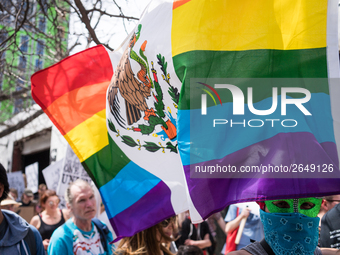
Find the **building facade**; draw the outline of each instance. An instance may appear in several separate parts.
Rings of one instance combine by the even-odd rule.
[[[0,96],[10,95],[7,100],[0,100],[0,132],[8,126],[12,126],[29,117],[41,108],[31,99],[30,86],[31,88],[30,78],[32,74],[57,62],[66,57],[68,44],[69,13],[66,8],[60,8],[65,2],[60,0],[59,8],[49,0],[1,0],[0,19]],[[67,144],[65,140],[54,127],[52,123],[44,113],[22,128],[0,139],[0,161],[9,172],[21,171],[25,174],[25,167],[35,162],[39,163],[39,183],[44,183],[42,172],[44,168],[58,159],[58,154],[62,157]]]

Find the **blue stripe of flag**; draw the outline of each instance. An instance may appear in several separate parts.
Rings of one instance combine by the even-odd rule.
[[[99,189],[100,193],[101,193],[104,205],[108,214],[108,219],[112,218],[129,207],[135,203],[140,199],[153,188],[161,181],[160,179],[131,161],[116,175],[116,177],[107,183]]]
[[[207,108],[207,115],[201,116],[201,109],[189,110],[178,110],[178,134],[179,148],[181,152],[183,165],[193,164],[224,157],[243,148],[267,139],[272,137],[280,133],[297,132],[311,132],[319,143],[326,142],[335,142],[333,127],[333,120],[331,115],[330,100],[329,94],[321,93],[313,93],[309,102],[302,104],[313,116],[306,116],[294,105],[287,105],[287,116],[281,116],[281,96],[278,97],[278,108],[274,113],[268,116],[258,116],[251,113],[245,104],[245,115],[232,115],[232,103],[224,103],[223,106],[218,105]],[[249,127],[247,123],[251,119],[280,119],[281,121],[274,122],[274,127],[271,127],[271,122],[265,121],[264,127]],[[268,98],[254,104],[255,109],[261,109],[265,110],[270,108],[272,104],[272,98]],[[280,122],[285,119],[295,119],[298,123],[297,127],[291,128],[283,127]],[[213,119],[227,119],[229,122],[225,125],[217,125],[213,128]],[[235,122],[242,122],[244,118],[246,120],[246,126],[238,124],[230,127],[230,118]],[[252,122],[251,125],[260,125],[260,122]],[[286,122],[287,125],[292,125],[294,122]]]

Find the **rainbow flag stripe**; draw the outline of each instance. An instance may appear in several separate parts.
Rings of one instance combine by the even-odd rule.
[[[32,83],[32,96],[62,133],[99,189],[111,223],[115,231],[114,236],[117,240],[125,236],[131,235],[153,225],[159,211],[162,218],[169,217],[175,213],[170,202],[170,188],[159,178],[137,165],[128,158],[111,138],[108,134],[106,124],[106,91],[113,73],[113,69],[109,53],[103,46],[97,46],[73,55],[50,67],[34,74],[31,79]],[[153,217],[149,218],[153,211],[158,213]],[[122,227],[121,222],[128,222],[129,224]],[[155,204],[146,201],[160,201]],[[142,220],[145,224],[138,224]],[[169,200],[163,200],[166,196]]]
[[[195,0],[161,0],[151,2],[141,18],[135,32],[115,52],[109,52],[102,46],[97,46],[74,55],[32,76],[32,96],[54,123],[71,146],[100,191],[109,218],[114,230],[115,239],[133,235],[173,215],[189,209],[193,222],[198,222],[232,203],[265,199],[307,196],[320,196],[340,193],[338,182],[340,175],[336,143],[339,139],[340,129],[336,123],[340,122],[336,109],[340,109],[334,98],[338,90],[330,79],[339,77],[337,32],[334,26],[338,8],[336,0],[271,0],[247,1],[217,0],[213,1]],[[297,120],[298,126],[289,128],[279,125],[255,128],[250,125],[235,129],[217,128],[212,130],[211,121],[221,117],[241,123],[243,119],[282,119],[282,113],[278,110],[265,117],[255,116],[248,101],[244,103],[244,115],[233,116],[234,99],[227,90],[213,89],[216,78],[223,82],[227,79],[238,88],[238,93],[248,94],[249,81],[257,80],[253,89],[252,104],[255,109],[269,109],[275,98],[280,109],[282,100],[301,99],[301,93],[285,93],[287,78],[291,89],[304,89],[310,92],[312,98],[302,106],[313,115],[309,117],[294,105],[288,105],[286,118]],[[333,165],[331,178],[295,178],[290,174],[284,178],[264,178],[256,173],[246,178],[218,175],[214,179],[207,175],[203,178],[191,177],[192,169],[218,164],[233,167],[272,165]],[[135,111],[132,115],[137,118],[132,124],[127,124],[132,118],[127,113],[134,103],[144,105],[147,109]],[[207,115],[202,117],[202,93],[209,95],[207,102]],[[109,87],[112,78],[120,85],[129,80],[132,84]],[[150,80],[150,90],[139,84],[147,82],[145,76]],[[273,80],[278,94],[273,98]]]
[[[338,180],[340,176],[338,155],[335,141],[330,92],[328,78],[339,77],[330,75],[331,69],[339,65],[333,61],[331,55],[337,55],[337,49],[330,53],[330,48],[336,37],[329,36],[335,32],[330,23],[333,18],[333,8],[337,8],[333,1],[265,1],[247,1],[242,3],[226,0],[214,1],[192,0],[175,2],[173,8],[172,35],[172,51],[174,67],[182,85],[178,116],[179,130],[179,147],[188,186],[193,203],[201,216],[205,218],[216,211],[222,210],[225,205],[241,201],[251,201],[264,199],[306,196],[314,196],[339,192]],[[281,125],[273,127],[255,128],[245,124],[252,119],[268,119],[283,120],[279,110],[265,117],[255,115],[249,111],[246,101],[244,115],[240,116],[233,115],[233,98],[230,92],[218,91],[222,106],[210,99],[207,104],[207,116],[201,117],[201,100],[202,88],[198,89],[198,80],[212,86],[217,77],[223,83],[222,77],[237,83],[238,88],[246,95],[250,80],[261,80],[253,88],[253,104],[255,109],[269,109],[272,104],[272,89],[274,80],[278,91],[278,106],[281,101],[281,89],[286,87],[285,79],[290,81],[289,87],[301,87],[311,92],[311,100],[304,106],[311,112],[313,117],[307,117],[298,109],[288,108],[286,119],[295,119],[298,124],[296,128],[286,128]],[[203,169],[208,166],[234,166],[238,169],[243,166],[291,165],[298,164],[305,166],[326,164],[334,166],[333,179],[295,179],[293,174],[286,173],[286,178],[265,178],[260,174],[247,175],[243,178],[236,178],[224,173],[214,174],[191,175],[194,168]],[[212,128],[213,119],[232,119],[238,123],[245,123],[233,128],[225,125]],[[210,190],[209,194],[202,197],[203,190]],[[289,94],[294,98],[300,98],[301,94]],[[273,82],[265,83],[266,79]]]

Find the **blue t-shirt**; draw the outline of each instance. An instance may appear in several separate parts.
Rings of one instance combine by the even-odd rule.
[[[109,255],[113,254],[114,249],[114,245],[108,244],[113,240],[111,232],[107,235],[107,243],[109,252],[105,252],[100,239],[100,234],[92,221],[92,230],[87,232],[80,229],[76,226],[71,218],[63,225],[56,229],[52,235],[48,249],[48,255],[81,255],[85,254],[98,255]]]
[[[264,237],[263,226],[259,215],[256,215],[252,213],[250,213],[248,217],[239,243],[236,248],[238,250],[246,246],[251,243],[250,239],[258,241],[261,241]],[[225,222],[229,222],[233,220],[237,217],[237,205],[230,205],[228,212],[225,218]],[[239,214],[241,214],[243,208],[239,208]]]

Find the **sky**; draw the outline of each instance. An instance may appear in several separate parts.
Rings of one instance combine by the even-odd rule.
[[[124,40],[127,36],[135,27],[138,21],[134,20],[129,21],[124,19],[118,18],[108,18],[101,20],[98,26],[95,30],[100,41],[104,43],[108,43],[110,47],[114,49],[118,47]],[[76,36],[79,34],[87,34],[87,31],[84,25],[78,18],[77,15],[71,15],[70,20],[70,25],[69,48],[79,38],[80,45],[76,47],[71,51],[70,55],[71,55],[86,49],[87,47],[87,41],[85,36]],[[121,6],[123,14],[127,16],[139,18],[146,7],[151,0],[115,0],[118,5]],[[102,0],[103,4],[102,10],[115,15],[119,14],[119,10],[113,2],[112,0]],[[82,1],[86,8],[91,8],[91,3],[94,0],[84,0]],[[95,18],[93,23],[90,24],[94,27],[96,20]],[[91,43],[90,47],[96,45],[95,43]]]
[[[101,21],[96,30],[97,34],[101,42],[109,43],[110,47],[114,49],[118,47],[124,40],[129,33],[136,27],[137,21],[133,20],[129,21],[117,18],[108,18]],[[127,16],[140,17],[142,13],[151,0],[115,0],[117,4],[122,7],[122,12]],[[72,35],[72,34],[76,33],[80,33],[84,34],[87,32],[84,25],[80,21],[74,14],[70,20],[70,26],[71,36],[69,38],[69,46],[73,44],[78,36]],[[102,0],[105,6],[101,9],[113,14],[120,14],[118,9],[113,2],[113,0]],[[76,47],[75,49],[71,51],[71,55],[87,48],[86,37],[81,37],[81,45]],[[84,4],[93,2],[96,0],[82,0]],[[340,28],[340,19],[339,17],[338,22]],[[95,43],[93,43],[89,46],[95,46]],[[340,47],[340,39],[339,41],[339,49]]]

